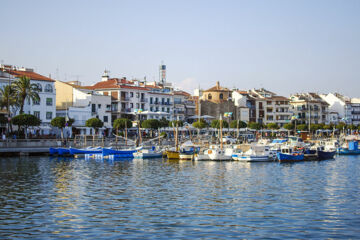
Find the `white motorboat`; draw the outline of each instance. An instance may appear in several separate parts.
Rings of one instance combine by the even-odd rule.
[[[252,162],[258,162],[269,161],[273,160],[270,157],[270,148],[269,146],[261,145],[252,145],[248,151],[244,152],[236,153],[232,155],[232,156],[234,160]]]

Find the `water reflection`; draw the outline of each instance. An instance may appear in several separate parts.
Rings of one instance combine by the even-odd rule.
[[[171,161],[164,159],[141,160],[117,159],[103,159],[27,157],[23,158],[0,158],[0,238],[7,238],[132,238],[202,238],[273,238],[356,238],[358,233],[359,215],[360,157],[340,157],[333,161],[307,162],[296,164],[226,162],[198,161]]]

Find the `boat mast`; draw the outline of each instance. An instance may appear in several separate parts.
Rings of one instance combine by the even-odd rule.
[[[223,148],[222,133],[222,117],[220,114],[220,145],[221,151]]]

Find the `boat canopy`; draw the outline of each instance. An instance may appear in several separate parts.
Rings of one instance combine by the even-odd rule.
[[[287,139],[275,139],[271,142],[274,144],[275,143],[282,143],[287,142]]]

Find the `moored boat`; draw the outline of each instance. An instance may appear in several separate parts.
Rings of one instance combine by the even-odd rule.
[[[119,150],[108,148],[102,148],[102,154],[103,156],[110,155],[123,155],[125,157],[133,157],[133,154],[137,152],[140,149],[129,149]]]
[[[317,148],[318,159],[321,160],[333,159],[336,153],[336,150],[326,149],[326,147],[322,146],[321,146]]]
[[[281,152],[279,152],[277,153],[277,157],[280,162],[290,162],[303,161],[304,159],[304,153],[300,151],[293,151],[295,150],[291,147],[289,146],[285,146],[281,148]]]
[[[248,151],[244,152],[236,153],[232,155],[232,156],[234,160],[252,162],[258,162],[269,161],[273,160],[270,157],[270,147],[263,145],[252,145]]]

